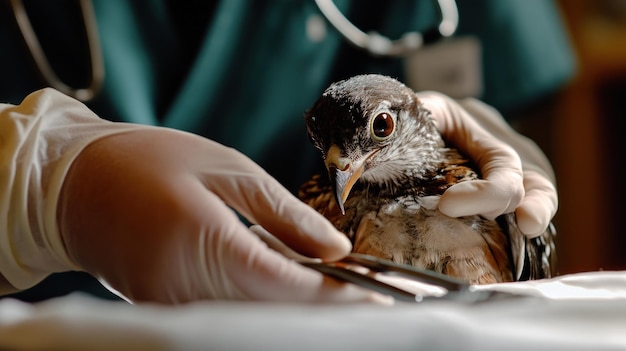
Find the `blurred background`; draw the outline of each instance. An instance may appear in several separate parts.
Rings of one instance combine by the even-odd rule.
[[[516,112],[527,116],[514,123],[516,128],[537,141],[552,161],[556,173],[560,200],[555,222],[559,235],[559,269],[561,274],[585,271],[626,269],[626,231],[619,222],[626,213],[626,185],[621,180],[622,172],[626,171],[623,158],[626,148],[626,137],[624,123],[620,120],[626,116],[626,11],[626,0],[561,0],[557,3],[573,47],[577,63],[575,76],[561,89],[543,101]]]

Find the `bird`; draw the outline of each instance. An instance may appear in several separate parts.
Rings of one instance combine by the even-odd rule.
[[[548,278],[556,275],[556,231],[552,223],[539,237],[531,238],[524,235],[517,225],[514,213],[506,213],[492,220],[476,215],[455,218],[447,216],[437,209],[439,198],[444,191],[454,184],[481,179],[480,170],[471,160],[445,141],[437,129],[431,112],[421,102],[416,92],[395,78],[378,74],[362,74],[332,83],[304,114],[307,134],[313,146],[321,153],[325,171],[315,174],[301,185],[298,191],[299,198],[324,216],[351,240],[354,252],[374,256],[394,262],[440,273],[474,284],[484,284]]]

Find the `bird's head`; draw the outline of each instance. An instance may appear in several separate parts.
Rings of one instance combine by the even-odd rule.
[[[429,112],[421,104],[416,94],[412,90],[393,78],[373,74],[357,76],[332,84],[306,113],[305,118],[308,134],[313,144],[322,154],[334,188],[337,202],[344,213],[344,204],[352,188],[358,181],[392,189],[404,183],[409,179],[418,179],[437,167],[440,160],[439,150],[444,145]]]

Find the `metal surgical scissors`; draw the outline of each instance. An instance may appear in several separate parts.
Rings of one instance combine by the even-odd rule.
[[[304,256],[294,251],[283,242],[259,225],[253,225],[248,229],[269,247],[304,266],[341,281],[348,282],[393,297],[395,300],[414,303],[429,300],[452,300],[471,303],[483,301],[497,297],[503,297],[522,296],[495,290],[479,289],[464,281],[453,278],[446,275],[404,264],[400,264],[373,256],[356,253],[352,253],[337,261],[327,262],[317,259]]]
[[[427,300],[442,299],[473,303],[484,301],[498,297],[512,297],[517,295],[492,290],[476,289],[471,285],[463,281],[431,271],[419,269],[410,265],[399,264],[372,256],[356,253],[352,253],[339,261],[329,262],[301,261],[301,264],[339,280],[355,284],[392,297],[397,301],[412,302],[419,302]],[[417,283],[422,286],[417,289],[410,283]],[[394,277],[402,278],[400,280],[388,279]]]

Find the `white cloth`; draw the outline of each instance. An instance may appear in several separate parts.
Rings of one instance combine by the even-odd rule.
[[[21,350],[61,349],[66,350],[295,350],[581,350],[626,350],[626,272],[592,272],[564,276],[547,280],[501,284],[482,288],[513,291],[534,296],[530,298],[506,298],[474,304],[446,301],[436,301],[413,304],[400,303],[393,306],[359,305],[203,302],[175,307],[151,305],[132,305],[122,302],[100,301],[79,294],[31,305],[9,299],[0,300],[0,349]]]
[[[0,104],[0,273],[11,286],[0,280],[0,294],[31,287],[51,273],[78,269],[65,252],[57,225],[56,212],[57,202],[65,176],[74,159],[84,147],[98,138],[135,129],[137,125],[108,122],[98,117],[83,104],[52,89],[48,88],[30,94],[19,106]]]

